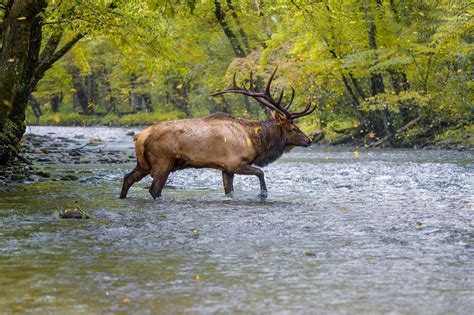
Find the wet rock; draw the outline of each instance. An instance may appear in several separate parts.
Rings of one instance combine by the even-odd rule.
[[[317,130],[310,132],[308,136],[310,136],[309,137],[313,143],[316,143],[320,141],[324,138],[324,134],[325,135],[323,130]]]
[[[134,136],[135,134],[135,132],[131,131],[130,131],[125,134],[128,136]]]
[[[10,178],[13,180],[17,181],[21,181],[25,179],[25,175],[23,174],[12,174]]]
[[[75,175],[69,174],[63,176],[62,175],[61,180],[68,181],[72,181],[79,180],[79,177]]]
[[[51,173],[43,171],[39,170],[41,171],[37,171],[35,174],[44,178],[49,178],[51,177]]]
[[[71,156],[75,157],[77,156],[81,156],[82,154],[77,150],[72,150],[67,153]]]

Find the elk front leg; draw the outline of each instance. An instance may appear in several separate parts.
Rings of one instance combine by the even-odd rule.
[[[233,183],[234,173],[231,173],[226,171],[222,171],[223,180],[224,190],[226,195],[228,195],[232,193],[234,189],[233,187]]]
[[[235,172],[236,174],[247,175],[254,175],[258,177],[260,182],[260,187],[261,191],[260,196],[263,197],[267,197],[267,189],[266,184],[264,178],[264,174],[262,170],[256,167],[249,165],[240,165]]]
[[[132,171],[124,176],[124,178],[121,193],[119,198],[121,199],[125,199],[130,188],[133,184],[139,181],[144,177],[149,174],[149,171],[146,171],[142,169],[137,165]]]

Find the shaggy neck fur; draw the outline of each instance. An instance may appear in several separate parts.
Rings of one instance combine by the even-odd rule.
[[[279,158],[285,151],[286,147],[282,128],[275,120],[268,120],[259,124],[261,129],[257,133],[255,129],[251,131],[256,135],[251,139],[257,152],[257,156],[252,163],[258,166],[265,166]]]

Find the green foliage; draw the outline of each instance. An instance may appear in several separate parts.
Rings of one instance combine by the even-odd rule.
[[[245,103],[242,97],[209,98],[208,94],[230,85],[235,72],[239,84],[245,82],[252,70],[260,87],[277,64],[280,68],[274,83],[275,88],[293,86],[297,92],[293,110],[301,109],[309,100],[319,106],[313,116],[301,119],[299,123],[306,131],[323,128],[328,138],[337,137],[333,130],[366,123],[365,133],[374,132],[380,137],[388,132],[382,122],[382,113],[388,113],[394,131],[419,116],[423,118],[411,128],[422,130],[427,126],[438,123],[443,126],[468,125],[473,121],[472,41],[473,11],[469,1],[424,0],[390,1],[314,1],[306,0],[288,1],[278,0],[262,4],[258,1],[226,1],[219,1],[225,13],[225,20],[246,52],[245,58],[236,58],[229,39],[215,16],[215,1],[81,1],[61,1],[59,6],[50,5],[47,12],[48,32],[54,32],[58,21],[66,21],[62,26],[67,32],[64,42],[77,31],[89,35],[46,74],[34,95],[44,106],[48,106],[52,94],[64,92],[63,102],[60,106],[61,123],[118,125],[149,124],[163,119],[204,115],[217,110],[229,111],[241,117],[264,118],[265,114],[256,103]],[[73,114],[80,109],[72,107],[77,82],[87,82],[91,79],[97,88],[91,106],[95,112],[105,112],[113,99],[117,114],[98,117]],[[131,94],[149,94],[156,113],[118,114],[135,110],[130,103]],[[50,123],[54,115],[46,112],[39,123]],[[374,92],[374,78],[383,82]],[[286,94],[284,102],[290,99]]]

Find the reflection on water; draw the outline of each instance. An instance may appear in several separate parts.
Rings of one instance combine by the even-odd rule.
[[[56,171],[76,170],[80,181],[46,181],[19,187],[0,188],[0,307],[1,311],[82,312],[197,313],[223,312],[270,313],[305,311],[312,313],[471,313],[474,306],[473,154],[468,152],[385,150],[361,151],[359,159],[355,159],[352,150],[313,147],[294,151],[265,169],[270,196],[264,203],[258,199],[258,179],[251,177],[236,176],[236,194],[232,199],[222,194],[220,173],[212,170],[185,170],[172,175],[160,201],[153,202],[146,188],[151,182],[147,179],[135,185],[126,200],[118,200],[122,175],[134,166],[84,165],[60,165]],[[123,129],[109,129],[106,134],[99,128],[67,129],[49,128],[32,128],[38,134],[52,132],[70,137],[75,133],[98,134],[111,145],[130,151],[131,144]],[[72,207],[76,199],[81,207],[96,214],[96,220],[58,220],[53,213],[57,208]]]

